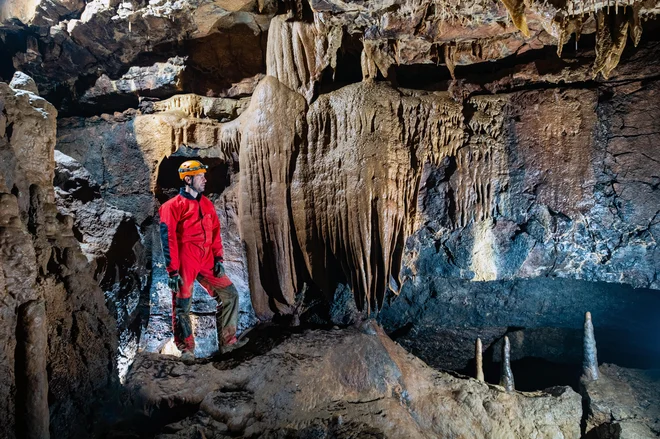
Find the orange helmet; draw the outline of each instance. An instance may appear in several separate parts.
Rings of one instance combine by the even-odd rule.
[[[207,168],[209,167],[196,160],[190,160],[181,164],[178,170],[179,176],[182,181],[187,176],[191,176],[206,173]]]

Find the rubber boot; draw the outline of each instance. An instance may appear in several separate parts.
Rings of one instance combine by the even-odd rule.
[[[184,364],[189,365],[194,364],[195,362],[195,358],[194,353],[188,350],[184,350],[181,355],[180,359]]]

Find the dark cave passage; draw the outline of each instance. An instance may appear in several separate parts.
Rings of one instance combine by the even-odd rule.
[[[628,286],[598,282],[535,279],[515,282],[496,281],[481,285],[469,282],[455,283],[447,291],[444,281],[422,284],[425,290],[430,287],[431,294],[416,289],[415,298],[408,296],[408,286],[398,298],[386,305],[378,318],[394,340],[435,368],[455,371],[468,376],[475,376],[474,344],[477,337],[482,338],[484,371],[487,382],[499,384],[502,340],[505,335],[511,340],[512,367],[517,389],[530,391],[558,385],[568,385],[577,390],[581,373],[584,311],[592,311],[599,364],[613,364],[621,367],[647,370],[660,368],[660,345],[657,341],[660,325],[656,310],[660,308],[660,298],[654,290],[632,288]],[[462,303],[472,303],[470,311],[463,308]]]

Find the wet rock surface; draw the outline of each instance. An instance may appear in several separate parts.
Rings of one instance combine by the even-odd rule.
[[[229,356],[191,366],[163,357],[144,355],[139,358],[127,382],[135,410],[147,412],[157,407],[171,407],[180,413],[182,420],[153,429],[151,433],[163,438],[188,438],[201,434],[207,437],[411,437],[446,436],[495,437],[499,435],[511,437],[555,436],[580,438],[581,403],[579,395],[568,388],[555,388],[545,393],[507,393],[502,388],[435,371],[396,345],[371,321],[359,327],[341,330],[293,331],[272,326],[252,329],[250,344]]]

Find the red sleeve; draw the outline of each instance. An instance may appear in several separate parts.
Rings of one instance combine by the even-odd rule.
[[[176,229],[180,216],[178,203],[171,201],[162,205],[159,211],[160,217],[160,228],[161,242],[166,264],[166,268],[169,274],[179,271],[179,261],[177,237]]]
[[[219,258],[224,263],[224,251],[222,242],[221,231],[219,220],[214,208],[214,212],[213,219],[214,217],[213,234],[212,250],[215,259]]]

